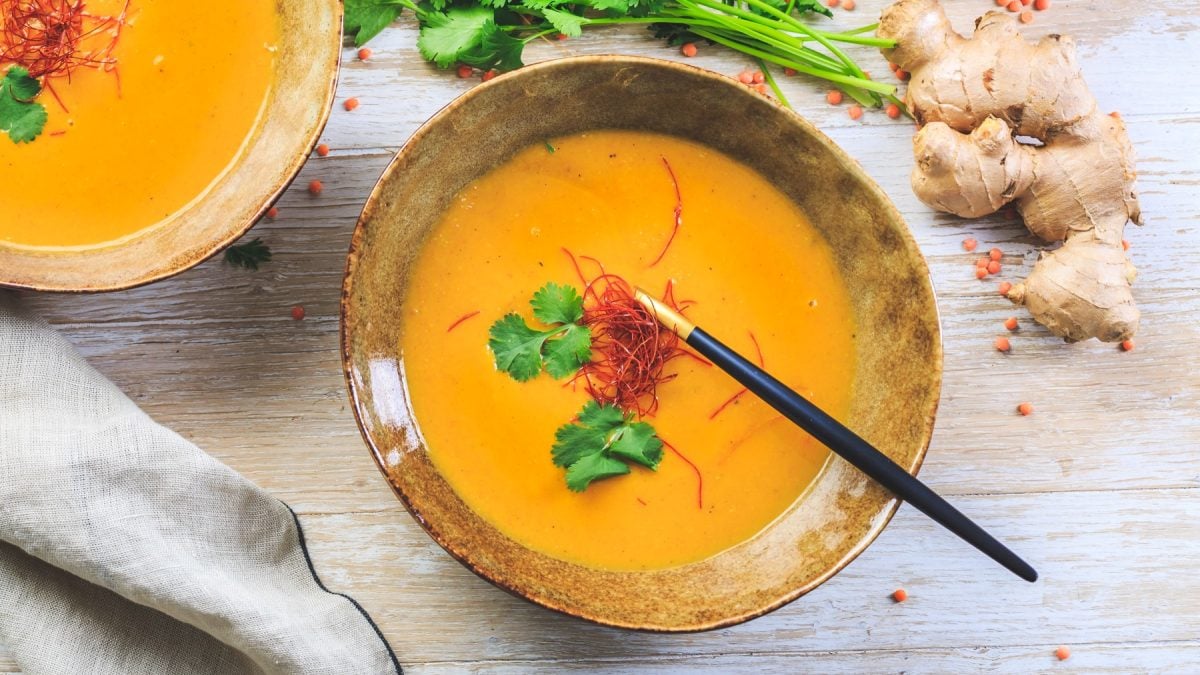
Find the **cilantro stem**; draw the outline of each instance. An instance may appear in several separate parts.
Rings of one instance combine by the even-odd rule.
[[[760,69],[764,74],[765,79],[779,101],[788,108],[792,107],[773,76],[765,61],[760,58],[758,61]]]

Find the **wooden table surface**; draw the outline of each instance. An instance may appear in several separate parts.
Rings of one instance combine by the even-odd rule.
[[[1200,671],[1200,231],[1200,88],[1188,79],[1200,68],[1200,0],[1133,2],[1059,0],[1025,29],[1032,36],[1062,31],[1076,36],[1085,75],[1104,109],[1121,111],[1136,149],[1145,226],[1129,230],[1143,320],[1135,352],[1095,342],[1067,345],[1025,320],[1008,356],[991,348],[1006,316],[1026,316],[997,294],[995,280],[978,282],[960,240],[969,235],[1005,251],[1005,278],[1024,277],[1038,246],[1018,221],[1002,215],[969,223],[933,212],[916,201],[909,188],[911,126],[872,111],[859,123],[824,102],[824,86],[798,77],[782,82],[794,106],[854,156],[895,201],[929,259],[939,297],[945,341],[945,383],[934,439],[921,476],[1036,564],[1043,579],[1032,585],[1021,582],[905,506],[875,544],[833,580],[788,607],[738,627],[694,635],[635,634],[590,625],[517,600],[469,573],[433,543],[393,497],[368,455],[348,409],[337,351],[338,303],[345,253],[359,209],[391,155],[430,114],[477,83],[427,66],[415,50],[416,27],[407,16],[373,42],[374,58],[361,64],[348,46],[337,100],[358,96],[362,107],[350,113],[337,106],[323,137],[333,153],[311,160],[279,204],[279,217],[252,230],[275,250],[275,259],[257,273],[229,268],[217,258],[173,279],[128,292],[89,296],[28,295],[26,300],[63,330],[86,357],[152,415],[288,502],[301,514],[319,571],[330,588],[356,596],[375,618],[410,672],[607,670],[798,670],[822,672],[1111,671]],[[634,53],[683,60],[639,30],[613,29],[530,48],[528,61],[585,53]],[[749,63],[717,47],[704,47],[692,63],[734,75]],[[990,0],[961,0],[949,8],[960,31],[993,5]],[[838,18],[846,26],[874,22],[883,0],[861,0],[857,11]],[[859,61],[881,78],[888,68],[876,52],[857,50]],[[1020,401],[1033,402],[1036,413],[1024,419],[1013,411]],[[19,669],[0,646],[0,673]],[[1061,644],[1072,648],[1071,660],[1059,663],[1052,653]],[[326,184],[319,198],[304,191],[312,178]],[[900,585],[911,595],[902,605],[887,596]],[[291,320],[294,304],[305,305],[307,319]]]

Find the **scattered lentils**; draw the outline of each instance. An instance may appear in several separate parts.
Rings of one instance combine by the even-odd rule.
[[[1065,646],[1059,646],[1055,652],[1055,656],[1061,661],[1064,661],[1070,658],[1071,653],[1069,648]]]
[[[885,109],[886,114],[889,118],[893,119],[897,119],[900,117],[901,113],[899,106],[894,103],[889,103]]]
[[[358,49],[357,56],[360,61],[366,61],[370,59],[373,53],[371,49],[367,48]]]
[[[695,43],[690,42],[684,43],[681,47],[681,52],[683,56],[690,58],[696,56],[698,52],[698,49]]]
[[[1004,337],[999,337],[995,339],[994,344],[995,347],[998,351],[1007,353],[1011,351],[1011,344],[1008,338]]]
[[[830,90],[826,96],[826,100],[829,104],[834,105],[839,105],[843,100],[843,93],[839,90]]]
[[[294,305],[291,310],[291,315],[293,319],[298,321],[305,319],[305,308],[301,305]]]
[[[1029,10],[1025,10],[1020,13],[1019,18],[1020,22],[1026,24],[1031,23],[1034,19],[1033,13]]]
[[[990,260],[987,264],[986,269],[989,274],[997,274],[1001,271],[1002,267],[998,261],[994,260]]]
[[[962,245],[963,249],[968,252],[973,252],[978,247],[978,242],[975,238],[969,237],[963,240]]]
[[[1010,317],[1005,321],[1004,325],[1007,330],[1012,331],[1017,330],[1019,326],[1018,321],[1016,317]]]
[[[1023,402],[1017,405],[1017,411],[1023,416],[1030,416],[1033,412],[1033,406],[1027,402]]]
[[[457,76],[461,79],[465,79],[471,77],[473,73],[473,69],[471,66],[464,64],[457,66],[456,72]]]
[[[307,189],[310,195],[316,196],[320,194],[323,190],[323,183],[319,180],[312,180],[308,185]]]
[[[856,121],[862,118],[863,114],[863,108],[858,104],[852,106],[848,109],[848,113],[851,119]]]
[[[345,100],[343,106],[346,111],[352,111],[356,109],[359,105],[359,101],[357,97],[353,97]]]
[[[998,285],[998,291],[1001,296],[1007,296],[1011,290],[1012,286],[1011,282],[1003,281]]]
[[[908,597],[907,593],[904,588],[899,588],[892,593],[891,596],[896,603],[902,603],[906,601]]]
[[[498,71],[494,69],[490,69],[482,73],[481,77],[481,81],[485,82],[489,81],[494,78],[498,75]]]
[[[1120,343],[1121,350],[1126,352],[1133,351],[1135,347],[1135,343],[1131,340],[1125,340]]]
[[[274,220],[278,215],[278,210],[274,205],[267,210],[266,215],[268,218]]]
[[[844,10],[849,11],[853,11],[856,6],[855,0],[842,0],[841,5]]]
[[[330,150],[327,144],[321,143],[316,148],[316,154],[321,157],[325,157],[328,156]]]

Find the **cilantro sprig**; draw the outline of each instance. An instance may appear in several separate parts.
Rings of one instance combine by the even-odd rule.
[[[250,241],[231,246],[225,250],[224,259],[229,265],[257,271],[262,263],[269,262],[272,258],[272,252],[268,245],[264,244],[261,239],[257,237]]]
[[[29,71],[22,67],[14,65],[9,67],[0,83],[0,131],[6,132],[13,143],[31,142],[42,133],[48,117],[45,107],[34,100],[41,93],[42,87],[38,80],[30,76]]]
[[[577,417],[577,421],[562,426],[556,432],[556,442],[552,448],[552,458],[555,465],[566,469],[566,483],[569,489],[581,493],[594,481],[631,473],[630,464],[637,464],[656,471],[663,455],[663,445],[650,423],[635,421],[615,406],[604,406],[589,400]]]
[[[876,25],[840,32],[821,30],[800,19],[814,15],[833,16],[820,0],[423,0],[345,0],[345,30],[360,46],[375,36],[407,9],[413,13],[420,25],[418,48],[424,58],[445,69],[460,63],[483,69],[513,70],[522,66],[523,49],[528,42],[551,35],[579,36],[585,29],[611,25],[643,25],[669,44],[700,41],[720,45],[766,62],[833,82],[861,105],[882,105],[885,100],[900,104],[893,85],[872,80],[837,44],[844,43],[893,48],[895,42],[870,36]]]
[[[497,369],[522,382],[532,379],[544,370],[557,380],[571,375],[591,359],[591,330],[580,323],[583,316],[583,300],[574,288],[550,282],[535,292],[530,302],[534,318],[551,328],[541,330],[530,327],[519,314],[509,313],[493,324],[489,331],[489,347],[493,354]]]

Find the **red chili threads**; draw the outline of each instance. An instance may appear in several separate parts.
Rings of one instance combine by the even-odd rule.
[[[733,404],[744,395],[748,393],[747,388],[742,388],[726,400],[709,415],[710,420],[716,418],[724,409]],[[759,343],[753,332],[748,332],[750,338],[753,343],[757,356],[759,368],[765,368],[765,360]]]
[[[697,504],[699,509],[703,509],[703,480],[702,473],[698,466],[668,442],[660,437],[664,446],[690,467],[693,471],[697,479]]]
[[[77,68],[85,67],[113,73],[119,90],[120,80],[114,53],[126,21],[129,5],[128,0],[120,14],[113,16],[100,16],[88,13],[83,0],[0,0],[0,64],[12,63],[26,68],[32,77],[41,79],[44,87],[63,105],[53,86],[53,79],[60,78],[68,80]]]
[[[603,272],[585,286],[583,323],[592,330],[592,360],[581,368],[577,377],[581,378],[589,394],[599,403],[614,405],[643,417],[655,414],[658,407],[657,386],[676,378],[676,373],[665,373],[665,364],[685,353],[678,336],[661,325],[653,314],[635,299],[633,287],[622,277]],[[669,283],[662,300],[677,311],[683,311],[689,303],[679,303],[674,299],[672,287]]]
[[[662,156],[662,161],[673,185],[676,201],[673,212],[673,224],[671,232],[663,248],[655,259],[649,266],[654,267],[661,261],[666,254],[678,232],[682,224],[682,219],[683,205],[681,193],[677,178],[670,164],[666,158]]]
[[[452,331],[466,321],[480,314],[481,310],[474,310],[476,311],[469,312],[461,316],[450,324],[446,331],[448,333]]]

